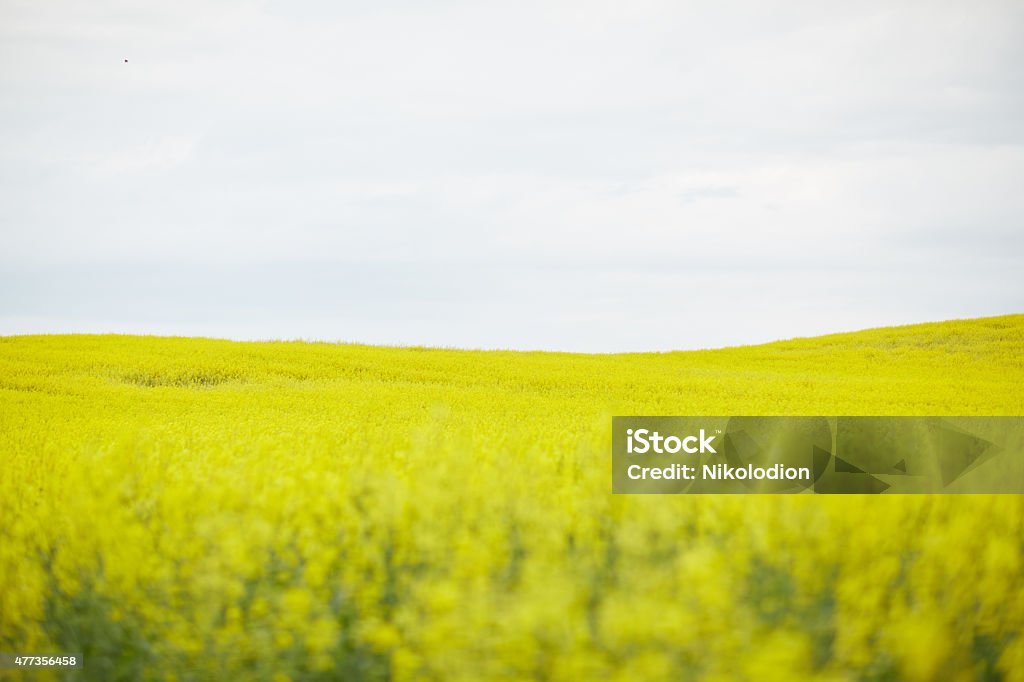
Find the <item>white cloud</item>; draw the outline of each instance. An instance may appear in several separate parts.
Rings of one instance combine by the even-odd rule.
[[[143,323],[133,293],[151,270],[121,267],[142,263],[181,274],[196,266],[209,287],[225,286],[213,273],[234,271],[231,287],[260,271],[372,267],[378,287],[360,289],[365,305],[394,312],[385,325],[354,326],[369,339],[475,344],[602,348],[671,346],[697,343],[683,327],[665,321],[662,336],[627,331],[638,310],[673,305],[686,289],[689,309],[717,321],[705,343],[754,341],[813,327],[823,308],[836,328],[1021,309],[1024,202],[1016,181],[1024,170],[1024,9],[1017,3],[551,3],[319,3],[315,2],[35,3],[7,1],[0,9],[0,283],[9,292],[64,280],[67,304],[51,288],[35,297],[45,316],[0,295],[0,330],[18,331],[18,320],[44,318],[71,330],[110,320],[134,330],[179,314],[176,330],[239,336],[255,326],[264,336],[343,333],[315,306],[297,320],[284,305],[261,307],[261,323],[231,312],[246,309],[243,292],[190,323],[183,300],[162,296]],[[94,319],[80,315],[75,281],[118,271],[123,291]],[[411,266],[422,276],[409,286],[432,295],[440,331],[408,316],[409,291],[379,283]],[[282,277],[282,300],[321,299],[304,278]],[[492,292],[487,333],[471,323],[481,302],[465,288]],[[316,286],[359,287],[358,282],[338,274]]]

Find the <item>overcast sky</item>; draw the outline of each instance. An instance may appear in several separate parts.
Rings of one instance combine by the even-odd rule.
[[[690,349],[930,320],[1024,312],[1024,2],[501,2],[89,1],[0,1],[0,334],[107,331],[247,338],[307,338],[400,344],[594,351]]]

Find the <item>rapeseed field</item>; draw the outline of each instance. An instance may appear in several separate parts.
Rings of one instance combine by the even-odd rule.
[[[884,329],[712,351],[613,355],[469,351],[291,342],[244,343],[202,339],[87,335],[0,337],[0,652],[81,652],[86,664],[80,671],[26,673],[33,678],[216,680],[1024,680],[1024,502],[1017,496],[611,496],[611,415],[1003,415],[1024,413],[1024,315]]]

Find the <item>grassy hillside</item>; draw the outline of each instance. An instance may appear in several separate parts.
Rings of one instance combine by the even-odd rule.
[[[937,679],[1024,679],[1024,501],[1013,496],[804,497],[638,497],[610,496],[609,443],[612,414],[790,414],[995,415],[1024,413],[1024,315],[883,329],[714,351],[612,355],[464,351],[298,343],[243,343],[200,339],[111,336],[0,337],[0,651],[83,652],[87,678],[286,679]]]

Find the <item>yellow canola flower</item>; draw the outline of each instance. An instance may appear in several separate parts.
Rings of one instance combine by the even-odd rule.
[[[888,414],[985,415],[1024,414],[1024,316],[1009,316],[787,341],[763,346],[686,353],[595,355],[462,351],[303,343],[237,343],[200,339],[105,336],[0,337],[0,651],[92,651],[93,676],[127,679],[384,680],[849,680],[1024,679],[1024,500],[1016,496],[612,496],[609,472],[610,416],[617,414]]]

